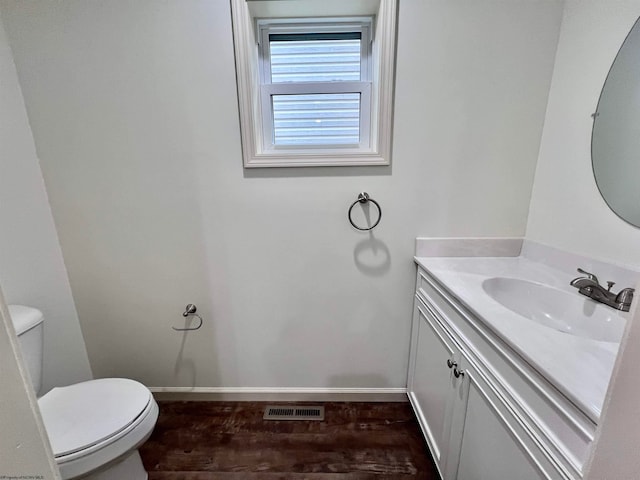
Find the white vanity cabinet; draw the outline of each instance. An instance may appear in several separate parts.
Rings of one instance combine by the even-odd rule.
[[[450,447],[451,440],[455,443],[460,435],[459,431],[452,431],[453,410],[456,405],[456,396],[462,401],[466,398],[463,377],[454,377],[453,370],[461,362],[461,353],[456,343],[437,320],[426,305],[416,299],[413,329],[412,352],[409,381],[409,394],[432,454],[444,479],[450,478],[444,474],[449,466],[457,464],[456,446]]]
[[[489,331],[482,328],[482,322],[470,317],[425,270],[419,268],[413,321],[408,383],[408,395],[443,480],[487,480],[510,479],[527,480],[550,479],[581,479],[581,468],[596,427],[537,373]]]
[[[453,477],[459,480],[488,480],[503,479],[536,480],[556,477],[541,470],[532,451],[536,448],[534,441],[525,436],[518,426],[513,424],[508,410],[499,400],[477,370],[465,360],[462,365],[467,384],[467,396],[466,403],[460,402],[455,410],[457,422],[463,425],[459,449],[459,463],[457,467],[457,475],[452,467]]]

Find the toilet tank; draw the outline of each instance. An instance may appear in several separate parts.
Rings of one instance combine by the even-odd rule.
[[[23,359],[28,370],[35,393],[38,394],[41,388],[42,384],[43,348],[43,315],[41,311],[34,308],[20,305],[9,305],[8,307],[19,342],[22,351]]]

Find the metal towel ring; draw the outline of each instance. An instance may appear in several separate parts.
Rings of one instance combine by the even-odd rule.
[[[371,198],[367,192],[361,192],[358,196],[357,200],[349,207],[348,214],[348,219],[352,226],[358,230],[363,231],[367,231],[371,230],[377,226],[380,222],[382,215],[382,211],[380,206],[378,202]],[[377,207],[378,211],[378,218],[376,222],[372,226],[368,228],[362,228],[356,225],[352,219],[352,210],[355,205],[359,203],[364,204],[368,202],[371,202]]]
[[[198,326],[194,327],[186,328],[181,328],[171,327],[176,331],[190,331],[197,330],[201,328],[203,324],[203,320],[201,316],[196,313],[197,309],[196,305],[192,304],[188,304],[185,308],[185,310],[182,314],[185,318],[192,315],[198,318],[199,322]]]

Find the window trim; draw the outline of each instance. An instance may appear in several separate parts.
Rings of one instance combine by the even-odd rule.
[[[334,147],[303,149],[296,146],[271,149],[264,148],[266,131],[262,118],[263,98],[259,64],[260,60],[258,45],[260,34],[257,19],[253,18],[249,4],[246,0],[231,0],[236,66],[242,147],[245,168],[267,167],[321,166],[390,165],[391,135],[397,0],[380,0],[379,8],[371,29],[371,63],[368,69],[371,73],[371,84],[363,93],[370,96],[371,111],[366,117],[370,123],[366,131],[371,132],[368,141],[369,147],[365,149],[342,145]],[[325,18],[304,20],[304,22],[327,22]],[[300,18],[296,18],[295,23],[301,23]],[[269,84],[272,90],[277,84]],[[361,134],[364,126],[361,121]]]

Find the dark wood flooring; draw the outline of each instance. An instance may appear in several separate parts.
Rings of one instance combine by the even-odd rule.
[[[151,438],[141,447],[140,452],[150,480],[238,480],[242,479],[287,480],[353,480],[410,479],[435,480],[439,478],[410,406],[406,403],[322,403],[325,407],[325,421],[266,421],[262,419],[265,403],[251,402],[170,402],[160,402],[160,416]]]

